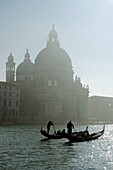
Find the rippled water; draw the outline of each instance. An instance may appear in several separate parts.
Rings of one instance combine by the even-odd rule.
[[[102,137],[95,141],[79,143],[75,143],[67,145],[66,142],[69,141],[65,139],[57,140],[41,141],[43,138],[40,133],[40,126],[34,126],[4,126],[0,127],[0,170],[113,170],[113,125],[106,125],[105,133]],[[89,126],[89,132],[95,132],[101,130],[103,126],[101,124],[97,126]],[[61,125],[56,125],[56,129],[62,129],[66,126]],[[87,126],[77,126],[76,129],[80,129],[84,130]]]

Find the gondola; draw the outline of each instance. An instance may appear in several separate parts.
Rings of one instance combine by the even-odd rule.
[[[67,134],[66,137],[69,141],[70,142],[83,142],[95,140],[102,136],[104,133],[105,129],[105,125],[104,124],[103,128],[104,129],[96,133],[88,134],[82,134],[84,135],[78,134]]]
[[[64,129],[62,132],[58,133],[50,134],[46,132],[46,131],[42,129],[42,126],[40,132],[44,137],[46,137],[48,139],[58,139],[67,138],[68,133],[64,132]],[[71,133],[74,135],[81,134],[81,135],[85,134],[83,135],[87,134],[87,132],[88,126],[85,131],[76,132],[78,131]]]
[[[49,139],[62,139],[63,137],[63,135],[54,133],[55,134],[50,134],[46,132],[46,131],[41,128],[40,133],[45,137]]]

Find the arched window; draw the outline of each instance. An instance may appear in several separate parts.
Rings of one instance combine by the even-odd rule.
[[[11,67],[11,71],[14,71],[14,67]]]
[[[48,80],[48,86],[52,86],[52,81],[50,80]]]
[[[54,86],[58,86],[58,81],[56,79],[54,82]]]
[[[7,66],[6,71],[10,71],[10,67],[8,67]]]

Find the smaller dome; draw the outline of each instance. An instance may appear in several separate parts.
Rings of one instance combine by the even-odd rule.
[[[31,62],[29,53],[28,52],[28,48],[25,55],[25,58],[23,62],[17,67],[16,74],[18,75],[19,74],[23,74],[23,75],[27,74],[31,74],[33,70],[34,64]]]
[[[17,67],[16,74],[32,74],[30,73],[34,70],[33,69],[34,64],[30,61],[25,60]]]

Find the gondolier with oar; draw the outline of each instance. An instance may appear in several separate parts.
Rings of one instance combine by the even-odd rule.
[[[48,134],[50,130],[50,126],[53,126],[54,128],[54,130],[56,133],[54,125],[52,121],[49,121],[47,125],[47,132]]]
[[[67,123],[67,127],[68,131],[67,129],[68,134],[71,134],[72,133],[72,129],[74,129],[74,126],[70,120],[68,124]]]

